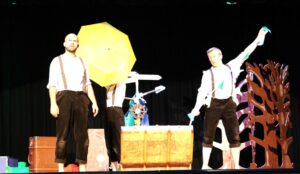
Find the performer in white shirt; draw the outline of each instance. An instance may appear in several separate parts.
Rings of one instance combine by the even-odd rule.
[[[249,55],[255,50],[257,46],[263,45],[265,36],[270,30],[266,27],[262,27],[259,32],[255,40],[241,53],[235,58],[226,64],[223,64],[222,60],[223,56],[221,51],[219,48],[213,47],[207,50],[207,55],[212,66],[209,70],[203,71],[203,74],[200,87],[199,88],[196,103],[189,116],[193,117],[200,114],[199,109],[206,104],[207,108],[205,113],[204,124],[203,153],[203,162],[202,169],[210,169],[208,164],[216,129],[219,119],[222,119],[230,147],[236,169],[239,169],[239,160],[240,152],[239,148],[240,144],[239,129],[239,125],[236,113],[237,103],[236,95],[234,91],[235,87],[235,82],[241,71],[240,68],[244,61],[248,59]]]
[[[115,171],[120,169],[120,144],[121,126],[125,126],[124,119],[124,113],[122,108],[126,93],[126,82],[122,83],[114,84],[106,87],[107,98],[106,101],[106,113],[104,117],[104,126],[105,138],[108,156],[109,157],[110,165],[111,170]]]
[[[90,102],[92,102],[93,115],[96,116],[99,110],[91,83],[88,74],[88,70],[84,62],[81,58],[77,57],[75,53],[79,45],[77,35],[71,33],[66,36],[63,44],[65,48],[65,53],[54,58],[50,64],[49,77],[49,81],[46,87],[49,89],[50,103],[50,112],[56,119],[56,132],[57,140],[56,145],[55,160],[58,164],[59,173],[64,171],[64,163],[66,162],[67,144],[68,136],[70,131],[73,131],[76,144],[76,161],[79,165],[79,171],[86,171],[87,156],[89,143],[87,130],[88,128],[88,119]]]

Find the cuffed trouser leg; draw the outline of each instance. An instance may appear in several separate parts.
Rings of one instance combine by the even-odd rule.
[[[120,162],[120,150],[121,130],[121,126],[124,126],[124,115],[123,111],[121,107],[109,107],[105,110],[107,111],[105,118],[104,128],[105,132],[105,137],[108,154],[109,158],[111,162],[116,161]]]
[[[239,129],[239,125],[238,120],[236,116],[236,105],[233,100],[230,98],[228,99],[221,99],[223,100],[216,99],[212,99],[210,107],[206,111],[204,121],[204,131],[203,146],[206,147],[212,147],[212,144],[215,136],[215,132],[220,118],[221,119],[222,119],[228,141],[230,145],[230,147],[239,147],[240,145]]]
[[[210,147],[210,149],[213,145],[213,141],[215,137],[215,134],[216,130],[219,120],[220,111],[218,109],[208,108],[206,111],[204,121],[204,132],[203,143],[203,147]]]
[[[85,93],[81,92],[68,91],[64,91],[57,94],[57,102],[59,106],[60,112],[58,117],[56,121],[56,135],[57,137],[55,157],[55,162],[62,163],[66,163],[67,143],[68,137],[70,129],[73,128],[74,137],[76,144],[76,162],[85,164],[87,160],[88,142],[87,125],[88,127],[88,116],[89,108],[88,110],[89,100]]]
[[[83,93],[76,96],[78,102],[74,103],[74,137],[76,144],[76,162],[80,164],[86,164],[87,160],[88,148],[89,144],[88,133],[88,116],[89,112],[88,107],[88,100],[87,96]]]
[[[223,109],[222,119],[226,134],[230,147],[230,148],[239,147],[240,145],[239,126],[238,117],[237,119],[236,112],[236,104],[232,101],[234,100],[229,100],[226,104],[226,106],[224,110]]]
[[[56,120],[56,135],[57,139],[56,144],[55,158],[55,162],[60,163],[65,163],[66,161],[66,152],[68,136],[70,127],[71,117],[70,113],[72,102],[70,102],[71,100],[70,96],[65,92],[61,92],[57,94],[57,102],[59,106],[59,114],[57,119]]]

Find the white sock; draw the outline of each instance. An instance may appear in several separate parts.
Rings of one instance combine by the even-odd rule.
[[[231,152],[234,162],[235,167],[233,168],[237,169],[240,169],[239,161],[240,157],[240,148],[238,147],[233,147],[235,148],[230,148]]]
[[[85,172],[86,170],[86,165],[84,164],[79,164],[79,171],[81,172]]]
[[[64,172],[64,163],[58,163],[58,172]]]
[[[211,147],[203,147],[202,151],[203,161],[202,169],[211,169],[208,164],[209,162],[210,156],[212,149]]]

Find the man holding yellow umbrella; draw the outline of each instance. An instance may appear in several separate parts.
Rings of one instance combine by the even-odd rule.
[[[106,87],[107,96],[106,103],[107,106],[104,118],[104,128],[107,151],[109,158],[111,171],[120,170],[120,142],[121,126],[124,126],[124,115],[122,107],[126,91],[126,80],[136,60],[135,56],[130,43],[128,36],[106,22],[100,23],[82,26],[78,34],[81,45],[77,52],[77,54],[85,59],[88,65],[90,72],[90,78],[96,83],[103,87]]]

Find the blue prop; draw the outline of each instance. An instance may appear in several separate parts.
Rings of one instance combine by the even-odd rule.
[[[134,100],[130,100],[129,104],[129,108],[127,112],[126,111],[124,119],[125,122],[125,126],[133,126],[140,125],[142,126],[149,125],[149,117],[147,113],[147,109],[148,110],[145,104],[146,104],[146,101],[142,98],[140,98],[138,103],[135,103]],[[135,97],[134,95],[133,99]]]

